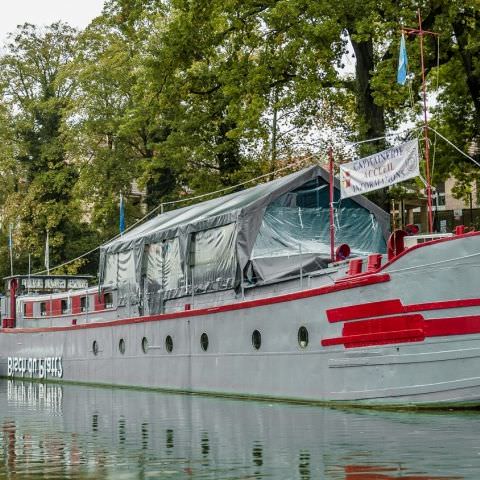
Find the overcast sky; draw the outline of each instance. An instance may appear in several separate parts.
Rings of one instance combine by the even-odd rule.
[[[37,25],[47,25],[60,20],[64,21],[75,27],[84,28],[95,17],[100,14],[105,0],[4,0],[0,2],[1,6],[0,21],[0,44],[6,40],[7,33],[14,31],[17,25],[27,22]]]

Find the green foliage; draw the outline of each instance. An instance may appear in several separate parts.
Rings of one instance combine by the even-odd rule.
[[[310,164],[331,143],[337,144],[337,159],[350,159],[341,142],[383,137],[387,129],[401,127],[405,121],[418,122],[421,109],[419,51],[418,38],[407,37],[410,70],[416,74],[408,87],[395,84],[400,25],[416,26],[416,4],[407,0],[313,2],[309,0],[107,0],[102,14],[80,33],[60,22],[42,29],[26,23],[12,34],[0,58],[0,253],[4,275],[9,269],[6,239],[9,223],[14,224],[15,270],[26,272],[30,252],[34,269],[42,269],[46,230],[50,234],[51,264],[57,264],[81,254],[117,234],[120,192],[126,199],[127,227],[159,203],[229,187],[299,159]],[[423,27],[439,33],[440,56],[434,39],[425,37],[426,71],[430,91],[436,91],[431,124],[465,151],[480,143],[480,64],[479,5],[471,0],[438,0],[422,6]],[[458,196],[468,196],[478,171],[447,144],[433,138],[432,151],[435,157],[434,182],[456,175]],[[95,273],[96,255],[67,266],[69,272],[80,271]],[[355,153],[364,156],[389,144],[382,139],[369,144],[362,143]],[[408,195],[401,187],[390,192],[395,199]],[[380,200],[389,205],[388,195]]]

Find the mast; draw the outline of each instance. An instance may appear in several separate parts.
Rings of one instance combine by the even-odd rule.
[[[420,47],[422,82],[423,110],[424,124],[423,128],[424,132],[425,152],[426,174],[426,187],[427,199],[428,221],[428,232],[433,233],[432,197],[430,167],[430,150],[428,130],[427,96],[426,93],[426,84],[424,58],[423,37],[426,35],[438,35],[437,33],[425,30],[422,27],[422,21],[420,9],[417,10],[419,29],[408,28],[404,28],[403,31],[409,34],[414,34],[419,35]]]
[[[329,202],[330,224],[330,250],[331,262],[335,262],[335,257],[334,248],[335,242],[334,219],[334,165],[333,150],[330,145],[328,152],[329,162]]]

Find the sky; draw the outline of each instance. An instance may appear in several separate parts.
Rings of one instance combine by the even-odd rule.
[[[105,0],[0,0],[1,9],[0,20],[0,43],[4,43],[8,33],[14,31],[17,25],[27,22],[37,25],[47,25],[60,20],[64,21],[77,28],[83,28],[89,24],[92,19],[100,14]]]

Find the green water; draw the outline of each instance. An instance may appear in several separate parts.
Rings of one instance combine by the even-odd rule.
[[[480,412],[414,413],[410,412],[344,411],[315,407],[247,401],[240,401],[140,391],[12,381],[0,381],[0,478],[11,479],[33,478],[82,479],[264,479],[297,479],[386,480],[400,478],[406,480],[480,479]]]

